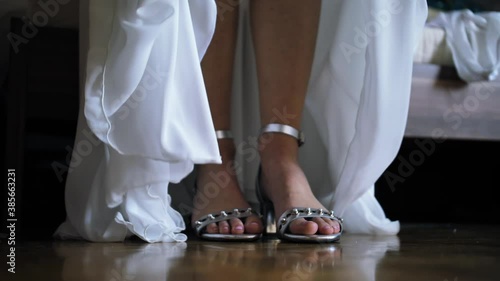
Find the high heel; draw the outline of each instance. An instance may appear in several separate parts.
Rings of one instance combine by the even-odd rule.
[[[237,218],[243,221],[244,219],[254,215],[261,218],[260,214],[251,208],[245,208],[241,209],[223,210],[218,213],[211,213],[203,216],[194,222],[192,226],[197,236],[201,238],[206,240],[219,241],[252,241],[257,240],[261,238],[262,234],[211,234],[205,232],[207,226],[212,223],[217,223],[223,221],[228,221],[234,218]],[[233,137],[232,133],[228,131],[217,130],[216,133],[217,139],[232,139]]]
[[[267,234],[276,233],[277,237],[281,239],[296,242],[317,242],[322,243],[335,242],[339,240],[343,231],[343,219],[334,215],[334,210],[330,211],[316,208],[301,207],[297,207],[286,210],[276,222],[275,217],[273,203],[263,194],[260,183],[261,175],[261,165],[259,169],[256,182],[256,194],[261,206],[261,212],[264,216],[265,228]],[[302,217],[307,220],[314,218],[325,218],[337,221],[339,223],[340,229],[338,233],[322,235],[324,234],[305,235],[293,234],[289,232],[289,227],[291,222]],[[305,140],[304,136],[302,132],[288,125],[278,124],[269,124],[262,128],[260,134],[267,133],[279,133],[291,136],[297,139],[299,147],[304,144]]]
[[[256,195],[258,200],[260,204],[260,211],[263,216],[264,230],[264,234],[276,234],[277,231],[274,210],[273,203],[266,197],[264,197],[261,191],[260,184],[261,166],[259,166],[257,178],[256,183]]]

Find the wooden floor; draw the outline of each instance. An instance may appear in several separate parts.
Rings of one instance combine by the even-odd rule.
[[[193,238],[186,243],[147,244],[134,240],[123,243],[95,243],[50,241],[26,242],[16,246],[16,274],[8,273],[5,261],[7,248],[3,240],[1,244],[2,256],[0,280],[90,280],[95,281],[190,280],[288,280],[292,281],[305,280],[434,280],[439,281],[500,280],[500,226],[409,225],[405,225],[398,236],[385,237],[344,235],[338,244],[304,244],[286,243],[270,238],[255,243],[228,243],[199,241]]]

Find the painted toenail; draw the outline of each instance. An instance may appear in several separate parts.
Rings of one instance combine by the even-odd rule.
[[[242,230],[245,228],[243,226],[239,225],[237,227],[236,225],[234,229],[240,231],[238,230]]]

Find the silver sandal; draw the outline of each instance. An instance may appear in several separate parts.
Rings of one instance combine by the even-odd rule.
[[[247,208],[245,209],[241,209],[223,210],[218,213],[213,213],[203,216],[194,222],[193,228],[197,236],[201,238],[206,240],[217,241],[254,241],[260,239],[262,236],[262,234],[214,234],[206,233],[205,230],[208,225],[212,223],[217,223],[223,221],[227,221],[236,218],[242,220],[253,215],[260,217],[262,216],[257,212],[251,208]],[[227,131],[217,130],[216,133],[217,139],[225,139],[227,138],[232,139],[233,137],[231,131]]]
[[[196,221],[195,220],[194,228],[197,236],[204,239],[208,240],[217,241],[252,241],[257,240],[261,238],[262,234],[212,234],[204,232],[206,226],[212,223],[217,223],[223,221],[229,220],[233,218],[237,218],[242,220],[253,215],[260,216],[256,211],[251,208],[245,209],[235,209],[231,211],[222,211],[217,214],[209,214],[204,216]]]
[[[259,170],[256,183],[256,193],[261,205],[261,211],[264,216],[265,228],[265,234],[271,234],[276,233],[278,238],[284,240],[296,242],[309,242],[326,243],[335,242],[339,240],[343,232],[343,219],[334,215],[334,210],[330,211],[316,208],[300,207],[292,208],[285,211],[278,219],[278,226],[276,223],[273,203],[267,198],[263,196],[260,185],[261,171],[261,166]],[[321,234],[307,235],[303,235],[293,234],[289,232],[289,226],[295,219],[303,218],[310,221],[313,218],[327,218],[339,222],[340,230],[338,233],[326,235]],[[280,133],[291,136],[297,139],[299,147],[303,145],[305,141],[303,133],[293,127],[286,125],[272,123],[262,128],[260,134],[267,133]]]

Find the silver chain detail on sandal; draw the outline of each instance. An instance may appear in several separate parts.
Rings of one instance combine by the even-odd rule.
[[[313,218],[323,218],[332,219],[338,221],[340,226],[340,233],[343,229],[343,219],[335,215],[333,210],[330,211],[316,208],[292,208],[284,212],[280,217],[278,221],[278,235],[282,238],[285,234],[287,229],[291,222],[299,218],[304,218],[308,219]]]
[[[214,213],[208,214],[195,221],[194,226],[197,234],[200,235],[205,227],[210,224],[219,222],[223,221],[227,221],[233,218],[243,219],[249,217],[253,215],[260,217],[260,214],[251,208],[245,209],[237,209],[222,211],[219,213]]]

